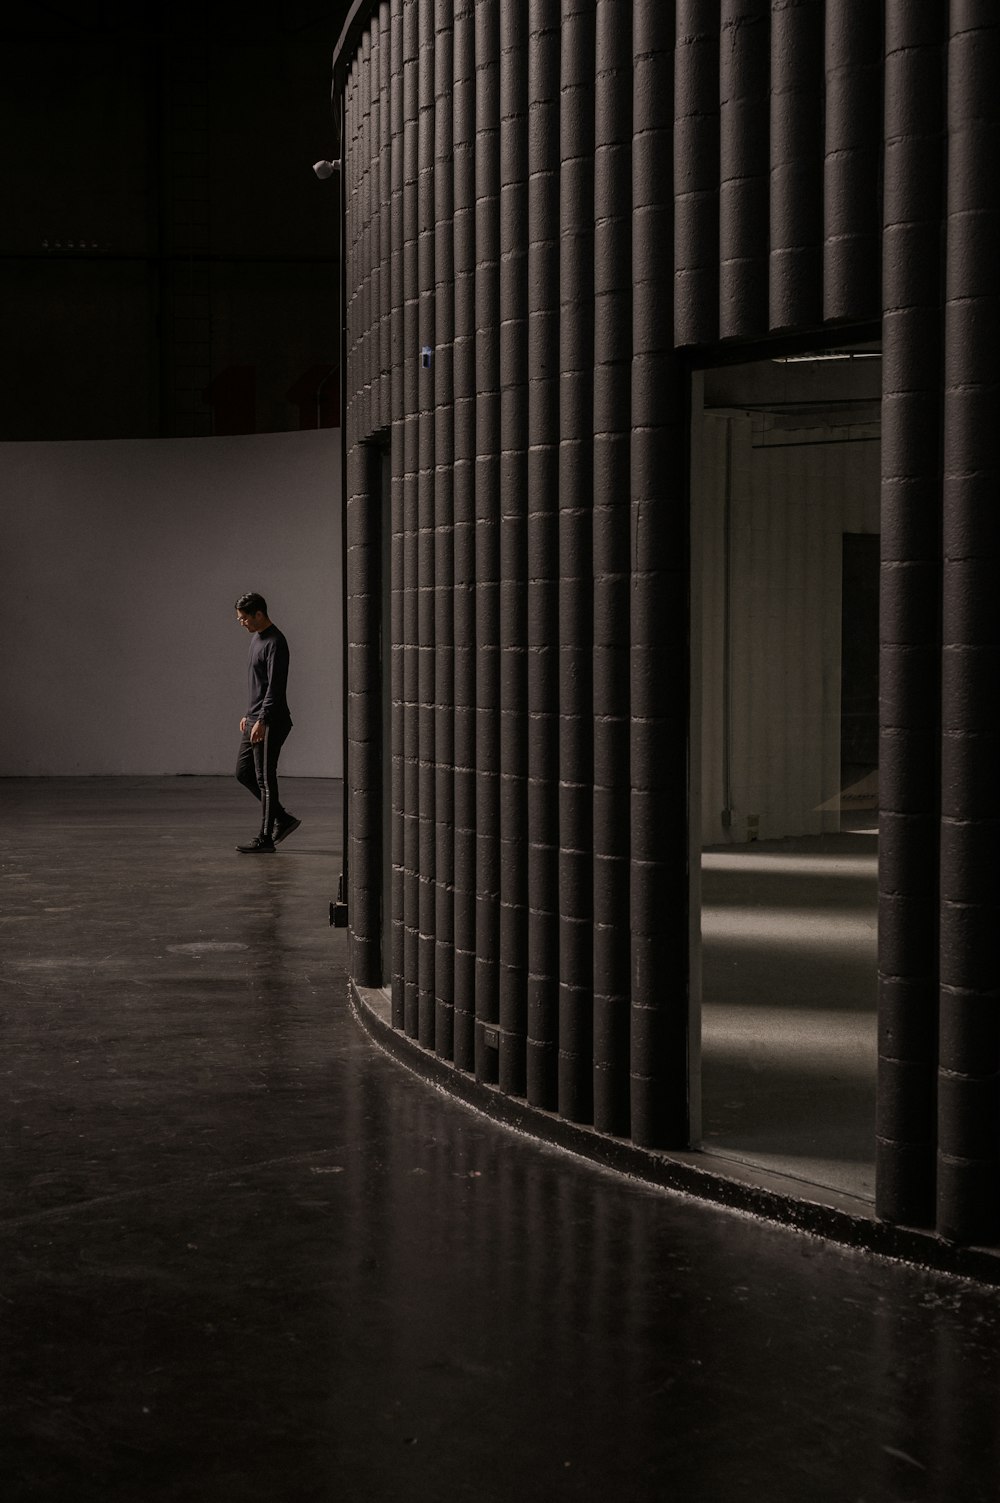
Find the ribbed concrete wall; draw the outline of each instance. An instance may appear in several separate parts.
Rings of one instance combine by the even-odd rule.
[[[883,994],[879,1210],[893,1220],[928,1220],[957,1238],[991,1233],[996,1207],[996,998],[986,939],[997,905],[995,866],[984,854],[995,825],[996,619],[986,606],[997,541],[989,495],[998,453],[991,368],[996,222],[996,12],[986,0],[918,7],[907,0],[632,0],[358,0],[336,60],[336,92],[343,105],[349,511],[351,832],[348,895],[358,981],[373,978],[381,935],[371,674],[391,672],[392,907],[388,964],[396,1026],[499,1089],[648,1146],[684,1145],[689,1128],[687,748],[689,536],[685,348],[709,358],[720,340],[884,323],[886,404],[882,486]],[[375,665],[370,641],[378,579],[374,470],[360,452],[384,439],[391,467],[391,643]]]

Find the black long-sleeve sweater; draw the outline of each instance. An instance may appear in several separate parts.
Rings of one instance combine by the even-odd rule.
[[[285,637],[273,623],[262,631],[255,633],[251,639],[248,668],[248,687],[249,697],[247,715],[248,726],[260,720],[267,724],[292,724],[286,696],[289,661],[289,648]]]

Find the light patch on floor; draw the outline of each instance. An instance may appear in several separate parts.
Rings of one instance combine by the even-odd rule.
[[[855,830],[838,836],[812,837],[706,851],[703,855],[702,956],[703,989],[702,1028],[703,1136],[706,1149],[764,1170],[801,1180],[817,1188],[870,1200],[874,1193],[877,949],[877,857],[873,835]]]
[[[872,1014],[836,1010],[707,1004],[703,1009],[702,1042],[714,1051],[736,1053],[752,1070],[791,1066],[807,1074],[850,1076],[867,1082],[875,1079],[876,1019]]]

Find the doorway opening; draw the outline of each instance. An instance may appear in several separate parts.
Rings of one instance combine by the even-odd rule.
[[[700,905],[699,953],[691,974],[701,983],[703,1149],[846,1197],[874,1199],[877,940],[879,426],[881,367],[877,346],[855,348],[734,365],[695,374],[692,395],[692,900]]]

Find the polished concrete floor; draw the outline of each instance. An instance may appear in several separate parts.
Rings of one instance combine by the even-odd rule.
[[[632,1183],[500,1129],[441,1095],[379,1053],[345,1009],[344,936],[326,925],[340,862],[337,784],[288,783],[286,802],[305,822],[274,857],[244,859],[231,849],[252,827],[245,794],[222,780],[1,782],[3,1208],[0,1223],[0,1497],[7,1503],[427,1503],[621,1499],[633,1503],[973,1503],[997,1499],[1000,1459],[1000,1293],[825,1244],[809,1236]]]
[[[703,1007],[702,1012],[704,1146],[712,1152],[869,1203],[874,1201],[877,947],[877,837],[874,829],[715,848],[704,852],[702,866]]]

